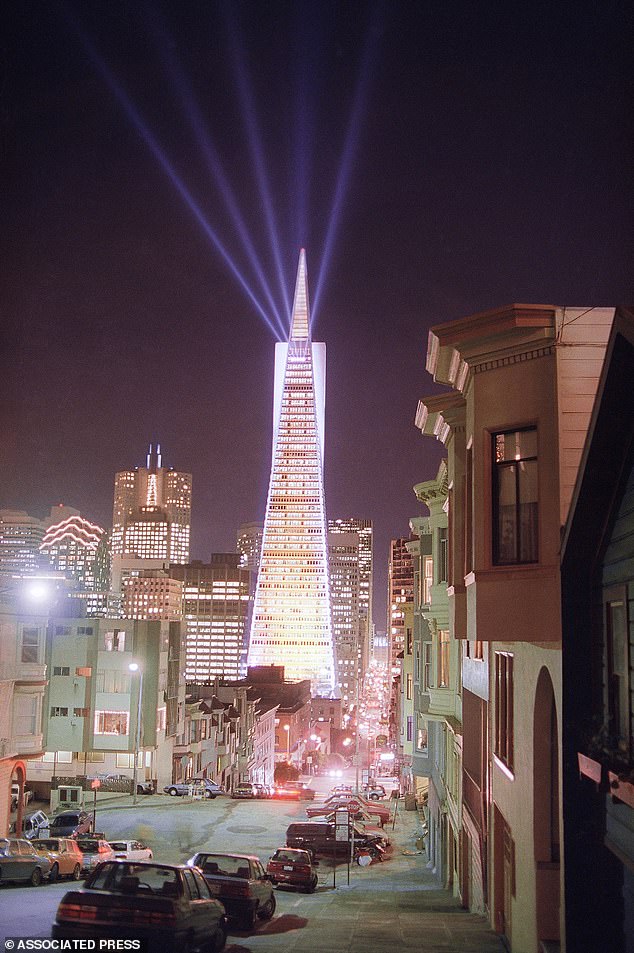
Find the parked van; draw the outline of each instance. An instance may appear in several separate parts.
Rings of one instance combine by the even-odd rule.
[[[49,832],[49,817],[42,811],[39,810],[23,816],[23,820],[22,837],[30,840],[40,837],[47,837]]]

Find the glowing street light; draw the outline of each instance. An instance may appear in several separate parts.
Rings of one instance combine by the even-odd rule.
[[[286,733],[287,741],[287,762],[291,763],[290,762],[290,724],[286,724],[283,726]]]
[[[138,778],[138,764],[140,756],[141,740],[142,697],[143,691],[143,671],[139,664],[135,662],[130,662],[128,668],[131,673],[139,673],[139,687],[137,712],[136,735],[133,781],[133,804],[137,804]]]

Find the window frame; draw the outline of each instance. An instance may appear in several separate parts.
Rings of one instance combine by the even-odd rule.
[[[490,435],[491,441],[490,455],[491,463],[491,557],[493,566],[533,565],[539,563],[539,531],[540,527],[539,512],[539,433],[536,423],[493,431]],[[524,541],[523,526],[520,510],[521,503],[520,480],[521,468],[518,464],[535,463],[536,475],[536,522],[534,534],[534,546],[529,558],[522,558],[522,546]],[[502,471],[515,469],[514,532],[514,543],[515,555],[513,559],[502,558],[499,539],[500,531],[500,475]],[[515,434],[535,433],[535,455],[518,457],[497,461],[496,456],[497,438]]]

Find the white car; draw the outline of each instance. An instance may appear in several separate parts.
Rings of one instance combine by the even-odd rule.
[[[125,840],[121,841],[109,841],[112,848],[116,859],[123,859],[131,861],[153,860],[153,854],[152,850],[137,840]]]

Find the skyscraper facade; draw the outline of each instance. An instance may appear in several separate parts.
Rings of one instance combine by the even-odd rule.
[[[160,445],[154,450],[150,444],[145,466],[117,473],[115,479],[112,538],[111,543],[113,556],[121,556],[142,559],[159,559],[174,563],[185,563],[189,560],[192,474],[179,472],[163,466]]]
[[[369,663],[371,652],[372,631],[373,555],[373,527],[372,520],[354,517],[328,519],[328,530],[330,534],[339,533],[353,533],[357,534],[359,541],[358,559],[359,563],[359,607],[360,627],[359,631],[360,649],[361,677],[365,675]]]
[[[237,551],[240,555],[240,565],[250,570],[256,579],[260,560],[264,526],[262,522],[249,522],[241,525],[238,532],[237,541]]]
[[[360,580],[359,537],[357,533],[328,532],[328,543],[333,627],[337,667],[338,688],[343,704],[344,714],[357,702],[358,680],[361,676],[361,636],[362,622],[360,612]]]
[[[275,664],[284,665],[287,678],[293,680],[310,679],[313,693],[327,695],[335,693],[337,688],[332,621],[323,474],[325,406],[325,344],[311,342],[305,251],[301,249],[288,343],[276,343],[272,462],[261,554],[250,637],[248,660],[250,666]]]
[[[172,565],[169,570],[173,580],[180,580],[183,587],[183,619],[186,627],[185,672],[187,681],[205,683],[217,677],[240,678],[245,671],[246,640],[251,603],[250,588],[250,570],[240,567],[238,553],[212,554],[209,565],[196,561],[186,565]]]
[[[45,533],[45,525],[44,521],[23,511],[0,509],[0,573],[27,575],[37,573],[43,565],[39,549]]]
[[[108,584],[106,574],[108,567],[107,554],[103,552],[107,547],[105,529],[83,518],[78,510],[62,505],[52,508],[48,527],[40,545],[40,552],[44,560],[56,570],[64,573],[67,577],[76,579],[82,588],[89,591],[106,591]]]
[[[112,534],[111,538],[112,568],[111,587],[114,593],[120,593],[124,579],[129,571],[163,567],[171,563],[185,563],[189,562],[192,479],[191,474],[176,471],[163,466],[160,444],[155,449],[150,445],[146,460],[146,466],[119,472],[115,476]]]
[[[406,637],[408,625],[407,612],[407,607],[412,608],[414,597],[414,568],[412,556],[406,547],[411,538],[391,539],[388,572],[388,620],[389,664],[394,675],[398,675],[399,669],[398,656],[406,648]]]

